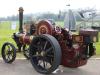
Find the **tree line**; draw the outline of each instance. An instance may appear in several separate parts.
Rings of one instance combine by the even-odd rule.
[[[23,18],[25,21],[30,20],[34,19],[32,20],[34,20],[35,17],[36,20],[43,19],[54,19],[56,21],[63,21],[65,17],[65,15],[68,13],[65,11],[63,12],[61,12],[57,14],[51,13],[50,12],[39,14],[41,13],[33,14],[24,14]],[[19,17],[18,15],[19,14],[15,15],[4,17],[0,17],[0,21],[18,21]],[[77,15],[76,14],[76,19],[79,20],[81,20],[81,18]]]

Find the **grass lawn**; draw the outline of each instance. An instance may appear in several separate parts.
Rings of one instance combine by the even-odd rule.
[[[11,22],[2,22],[0,23],[0,56],[1,56],[1,49],[4,42],[10,42],[13,43],[15,45],[15,43],[11,37],[11,36],[14,32],[18,32],[18,23],[17,23],[17,29],[16,30],[11,30]],[[96,54],[97,56],[100,56],[100,41],[94,44],[96,46]],[[63,22],[57,22],[57,25],[60,25],[62,28],[64,24],[63,24]],[[100,34],[99,34],[99,38],[100,38]],[[99,40],[100,40],[100,39]]]
[[[17,31],[17,29],[15,30],[11,30],[11,22],[1,22],[0,25],[0,55],[1,57],[1,52],[2,44],[3,46],[4,42],[8,42],[15,43],[12,38],[12,34]]]

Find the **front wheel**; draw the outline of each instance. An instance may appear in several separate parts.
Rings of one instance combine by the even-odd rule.
[[[3,60],[6,62],[4,63],[11,63],[15,60],[16,56],[16,49],[14,45],[10,43],[7,42],[3,44],[2,48],[2,52],[1,52]]]
[[[43,74],[47,74],[51,73],[57,69],[61,62],[61,50],[60,46],[58,42],[53,36],[46,34],[42,35],[40,35],[34,38],[30,46],[30,52],[29,53],[31,62],[36,71]]]

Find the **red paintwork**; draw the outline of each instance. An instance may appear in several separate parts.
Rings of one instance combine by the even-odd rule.
[[[30,44],[31,43],[30,36],[25,36],[23,40],[23,43],[26,44]]]
[[[82,58],[77,59],[79,58],[75,58],[76,56],[76,52],[81,52],[82,50],[82,48],[80,48],[77,50],[76,50],[73,48],[71,47],[70,49],[66,44],[66,40],[69,40],[67,39],[72,40],[72,36],[68,33],[69,32],[64,29],[59,29],[59,27],[52,27],[52,26],[48,21],[42,20],[44,21],[40,21],[39,25],[38,23],[38,31],[37,29],[38,33],[43,31],[41,30],[39,30],[39,27],[41,29],[42,26],[46,28],[44,29],[48,29],[48,31],[44,33],[47,33],[55,37],[58,41],[60,45],[62,53],[62,58],[61,65],[68,67],[73,67],[73,68],[81,66],[86,64],[87,63],[87,59],[83,60]]]
[[[82,50],[80,47],[77,51],[77,49],[76,50],[72,48],[70,49],[67,47],[66,46],[64,43],[65,42],[60,42],[60,44],[62,51],[62,60],[61,64],[64,66],[73,68],[81,66],[86,64],[87,63],[87,59],[85,60],[84,60],[81,58],[78,59],[74,57],[76,57],[76,52],[78,51],[81,52]]]
[[[31,41],[30,37],[32,36],[25,35],[23,37],[22,35],[19,39],[22,44],[30,44],[31,42]]]
[[[37,28],[37,33],[38,35],[43,34],[48,34],[52,35],[52,31],[53,27],[50,23],[49,21],[42,20],[38,23]]]
[[[62,53],[61,65],[68,67],[75,68],[86,64],[88,59],[83,59],[82,55],[83,56],[82,54],[78,57],[77,58],[78,53],[82,53],[82,51],[86,50],[85,49],[85,45],[84,47],[83,43],[78,43],[80,47],[78,49],[74,49],[74,48],[67,45],[66,42],[68,41],[72,41],[72,35],[69,34],[67,30],[61,28],[60,30],[57,26],[57,30],[55,30],[55,27],[51,25],[48,21],[43,20],[41,21],[37,24],[37,31],[36,31],[38,36],[39,35],[46,33],[44,34],[49,34],[55,37],[58,41],[60,45]],[[24,37],[23,38],[23,43],[26,44],[30,44],[31,42],[30,36],[26,36]]]
[[[58,34],[58,37],[62,37],[61,38],[59,42],[62,52],[62,58],[61,65],[72,68],[75,68],[86,64],[87,63],[87,59],[84,59],[84,60],[81,58],[76,58],[77,51],[78,52],[82,52],[83,48],[80,47],[79,49],[74,49],[73,47],[69,48],[66,44],[66,40],[68,39],[72,40],[71,36],[68,34],[68,36],[65,36],[63,32],[60,34]],[[56,34],[57,36],[57,33],[53,33]],[[65,31],[67,32],[68,31],[64,30]],[[54,34],[54,36],[55,36],[55,35]]]

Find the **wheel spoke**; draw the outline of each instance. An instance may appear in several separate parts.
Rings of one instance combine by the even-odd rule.
[[[8,50],[5,50],[5,55],[7,55],[8,54]]]
[[[51,58],[55,57],[52,55],[47,55],[47,57]]]
[[[11,48],[8,44],[7,48],[8,46],[8,51],[12,50],[11,49]]]
[[[43,67],[46,68],[45,62],[43,58]]]
[[[5,50],[5,52],[8,52],[8,48],[9,49],[6,45]]]
[[[41,47],[42,43],[42,39],[40,37],[38,40],[38,45],[40,45]]]
[[[38,65],[41,66],[42,60],[38,60]]]
[[[33,47],[37,49],[39,48],[39,46],[34,44]]]
[[[10,54],[8,54],[7,57],[8,61],[10,61]]]
[[[46,60],[49,64],[53,64],[52,63],[54,59],[53,60],[54,56],[52,55],[48,55],[46,56]]]
[[[6,46],[5,49],[5,55],[7,55],[9,50],[9,46]]]
[[[11,54],[12,58],[14,55],[13,51]]]
[[[42,39],[40,38],[37,39],[39,40],[37,41],[42,42]]]
[[[29,49],[27,48],[23,51],[28,52]]]
[[[48,43],[48,41],[46,41],[44,45],[44,48],[43,49],[45,50]]]
[[[45,57],[46,67],[48,62],[48,64],[51,64],[51,60],[52,58]]]
[[[37,55],[32,55],[33,59],[35,57],[40,57]]]
[[[12,55],[11,53],[9,56],[11,60],[13,56]]]
[[[50,52],[53,48],[51,46],[50,48],[46,49],[46,53]]]
[[[39,43],[38,41],[39,49],[40,50],[44,50],[43,43],[44,42],[43,39],[39,38]]]

